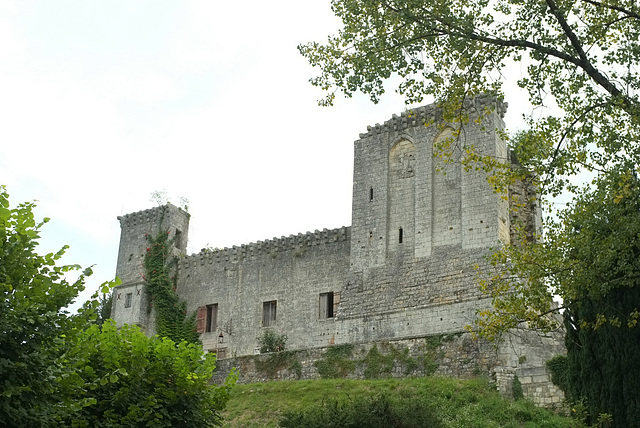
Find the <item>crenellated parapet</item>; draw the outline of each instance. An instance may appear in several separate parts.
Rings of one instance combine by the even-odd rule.
[[[166,205],[160,206],[116,217],[120,222],[122,228],[133,227],[150,224],[155,225],[160,224],[161,220],[171,223],[172,216],[177,216],[175,215],[190,217],[190,215],[182,209],[171,204],[167,203]]]
[[[420,126],[437,121],[442,116],[441,109],[434,104],[413,108],[403,112],[399,115],[393,114],[391,119],[385,121],[382,125],[378,123],[373,126],[367,126],[367,132],[359,134],[360,139],[387,132],[397,132],[410,128]],[[482,95],[467,99],[463,103],[463,107],[465,112],[472,115],[489,110],[494,111],[502,118],[503,118],[509,104],[498,100],[493,96],[489,95]]]
[[[309,248],[350,240],[351,227],[340,227],[342,228],[317,230],[313,232],[302,233],[268,240],[220,249],[203,249],[198,253],[183,258],[180,262],[180,268],[186,269],[200,265],[218,263],[233,263],[265,256],[275,257],[280,253],[291,253],[296,257],[300,256]]]

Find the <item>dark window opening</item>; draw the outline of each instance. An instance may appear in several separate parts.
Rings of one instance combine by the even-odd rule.
[[[182,233],[181,231],[176,229],[175,234],[174,243],[175,247],[180,249],[182,245],[181,241],[182,239]]]
[[[205,332],[211,332],[216,331],[217,325],[217,320],[218,304],[211,304],[206,306],[205,330]]]
[[[340,301],[340,292],[328,292],[326,293],[321,293],[319,300],[319,318],[322,319],[334,318],[337,312],[338,305]]]
[[[399,243],[403,243],[403,229],[401,228],[400,227],[398,236],[399,242]]]
[[[269,301],[263,303],[263,318],[262,323],[263,327],[267,327],[275,325],[276,319],[276,315],[277,301]]]
[[[371,186],[369,193],[369,200],[372,201],[373,201],[373,197],[374,193],[373,189]]]
[[[132,305],[132,299],[133,293],[127,293],[125,296],[124,308],[130,308]]]

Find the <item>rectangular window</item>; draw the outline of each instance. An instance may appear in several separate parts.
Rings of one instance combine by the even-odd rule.
[[[132,299],[133,293],[127,293],[125,296],[124,307],[126,308],[130,308],[132,304]]]
[[[398,236],[399,238],[399,243],[403,243],[403,229],[401,228],[400,227]]]
[[[322,319],[334,318],[336,316],[339,302],[340,302],[340,292],[328,292],[326,293],[321,293],[319,300],[319,318]]]
[[[205,332],[212,332],[216,331],[217,325],[217,320],[218,304],[211,304],[206,306]]]
[[[319,318],[322,319],[333,318],[334,314],[333,309],[334,292],[329,292],[327,293],[321,293],[319,300]]]
[[[276,315],[277,301],[269,301],[263,303],[263,315],[262,326],[267,327],[275,325],[276,319]]]

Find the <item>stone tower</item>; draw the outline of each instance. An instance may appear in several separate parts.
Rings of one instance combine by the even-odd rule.
[[[438,248],[453,246],[465,250],[491,247],[509,238],[508,203],[488,185],[483,171],[465,171],[459,161],[462,151],[472,145],[478,154],[508,161],[509,154],[506,144],[499,136],[504,124],[501,117],[506,106],[488,97],[471,100],[466,107],[472,117],[464,127],[443,123],[439,109],[432,105],[411,110],[380,125],[372,127],[355,142],[354,159],[353,204],[351,263],[352,269],[359,271],[401,259],[428,258]],[[444,141],[451,141],[452,153],[449,162],[435,156],[434,146]],[[472,120],[488,107],[493,110],[483,118],[481,126]]]
[[[169,203],[162,206],[118,217],[121,228],[121,233],[116,273],[123,283],[114,290],[112,310],[112,317],[116,320],[118,327],[127,324],[134,324],[140,326],[149,336],[155,332],[153,312],[149,310],[149,303],[143,279],[144,268],[143,264],[148,242],[147,237],[156,235],[159,231],[168,232],[174,246],[173,251],[174,255],[185,254],[187,245],[189,221],[190,217],[185,211]]]

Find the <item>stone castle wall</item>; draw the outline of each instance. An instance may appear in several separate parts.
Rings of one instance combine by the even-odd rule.
[[[465,326],[472,323],[478,310],[491,306],[490,299],[480,293],[476,279],[488,268],[484,258],[493,248],[512,239],[518,224],[533,232],[539,228],[539,211],[531,200],[514,215],[507,198],[489,185],[484,171],[476,165],[462,165],[461,154],[468,150],[508,163],[512,161],[506,143],[501,139],[503,104],[491,98],[476,98],[464,104],[470,120],[461,127],[446,123],[435,105],[418,108],[370,128],[354,144],[354,164],[352,226],[338,229],[318,231],[219,250],[206,249],[191,256],[184,255],[190,215],[170,205],[120,217],[122,232],[117,272],[124,284],[116,288],[112,315],[118,324],[137,323],[151,335],[154,331],[153,312],[149,312],[141,273],[146,244],[144,234],[164,230],[177,238],[174,253],[180,255],[177,292],[187,303],[189,311],[197,311],[204,327],[201,337],[204,348],[217,353],[221,359],[253,355],[259,348],[259,338],[266,329],[288,336],[287,349],[314,353],[333,345],[352,345],[369,349],[375,343],[393,343],[404,346],[429,336],[463,333]],[[470,366],[493,365],[493,374],[505,390],[519,369],[530,385],[538,385],[546,356],[552,357],[545,347],[559,354],[561,348],[522,343],[516,348],[501,348],[494,360],[483,347],[465,350]],[[528,200],[536,192],[523,185],[516,185],[508,192]],[[467,375],[467,369],[443,360],[441,366],[448,374]],[[538,355],[525,367],[520,360],[522,355]],[[525,386],[532,395],[540,386]],[[439,157],[443,149],[450,156]],[[486,115],[477,122],[479,113]]]
[[[513,397],[513,381],[517,375],[525,396],[538,405],[559,410],[563,409],[563,393],[551,383],[544,362],[554,353],[563,352],[556,347],[556,338],[542,338],[525,333],[526,340],[520,335],[514,336],[505,343],[509,346],[497,348],[492,343],[473,339],[469,333],[454,333],[399,340],[369,342],[352,345],[333,346],[238,357],[218,360],[213,381],[221,384],[232,370],[237,371],[239,384],[270,381],[333,378],[359,379],[440,376],[467,378],[482,376],[489,378],[504,396]]]
[[[327,230],[270,240],[228,249],[205,251],[180,260],[179,279],[179,293],[187,302],[190,310],[194,310],[203,305],[217,304],[217,327],[213,332],[203,333],[202,338],[205,349],[216,348],[219,332],[224,335],[225,348],[232,354],[240,355],[253,354],[263,327],[263,302],[276,301],[276,320],[269,328],[289,337],[289,343],[299,349],[318,346],[327,346],[334,331],[334,318],[320,318],[319,313],[319,297],[321,293],[340,292],[347,278],[349,257],[350,229],[345,227],[339,229]]]

